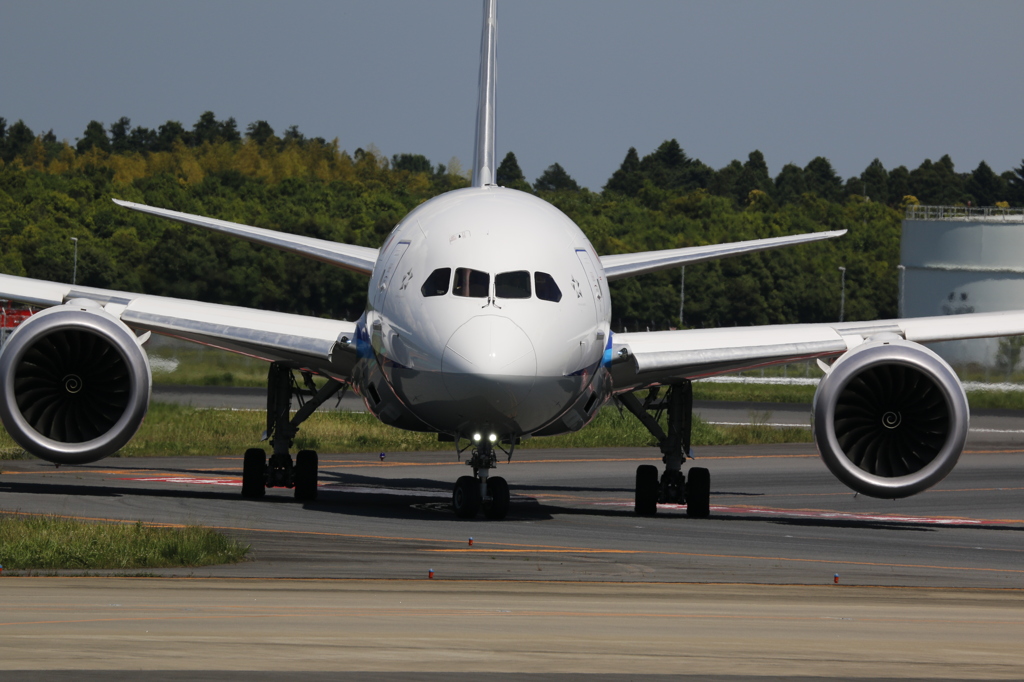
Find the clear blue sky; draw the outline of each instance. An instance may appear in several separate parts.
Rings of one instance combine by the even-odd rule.
[[[774,176],[785,163],[804,165],[816,155],[826,155],[844,178],[859,173],[877,156],[888,169],[950,154],[960,172],[973,169],[983,158],[999,173],[1021,164],[1024,153],[1021,125],[1024,108],[1024,2],[877,1],[873,2],[700,2],[576,0],[506,0],[499,2],[497,146],[500,155],[514,150],[529,181],[557,160],[583,185],[599,190],[632,145],[645,155],[667,138],[677,138],[687,153],[717,168],[760,148]],[[148,128],[176,118],[189,128],[206,109],[244,125],[265,118],[279,133],[294,123],[308,136],[336,138],[347,151],[373,144],[385,154],[422,153],[438,164],[457,156],[468,167],[472,155],[481,12],[479,0],[398,1],[216,0],[66,2],[1,0],[0,17],[0,116],[74,142],[91,118],[109,124],[123,115]]]

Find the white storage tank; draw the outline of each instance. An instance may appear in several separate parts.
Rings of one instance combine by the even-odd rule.
[[[1024,209],[953,207],[915,205],[909,207],[902,225],[901,262],[905,269],[901,276],[901,316],[911,317],[999,311],[1024,308]],[[933,348],[955,367],[974,363],[986,367],[997,367],[998,338],[933,344]]]

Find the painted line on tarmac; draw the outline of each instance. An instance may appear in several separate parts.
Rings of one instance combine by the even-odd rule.
[[[932,525],[975,526],[1024,524],[1024,519],[981,519],[962,517],[916,516],[846,512],[840,512],[828,510],[775,508],[746,506],[720,506],[712,505],[709,510],[714,513],[731,514],[746,514],[762,516],[777,516],[795,518],[812,518],[833,520],[865,521]],[[634,506],[634,502],[593,502],[593,506],[613,506],[630,507]],[[669,504],[657,504],[658,509],[673,510],[685,510],[687,505]]]
[[[380,488],[369,486],[360,486],[326,483],[318,483],[318,489],[361,494],[376,494],[419,497],[426,497],[446,499],[451,497],[451,491],[419,489]],[[215,485],[233,487],[242,487],[242,482],[240,478],[221,478],[177,476],[159,476],[155,477],[136,477],[120,478],[120,480],[177,484]],[[523,497],[514,494],[512,497]]]

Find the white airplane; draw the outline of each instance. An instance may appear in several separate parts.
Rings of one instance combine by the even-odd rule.
[[[826,372],[814,399],[814,436],[824,463],[854,491],[881,498],[901,498],[934,486],[955,466],[967,436],[969,413],[964,390],[952,369],[921,342],[1024,334],[1024,311],[832,324],[809,324],[612,334],[608,281],[693,263],[841,236],[842,230],[728,244],[599,256],[582,231],[564,214],[538,197],[495,185],[495,2],[485,0],[472,187],[443,194],[417,207],[395,227],[380,250],[336,243],[116,200],[123,207],[240,238],[369,275],[366,312],[354,323],[0,275],[0,297],[47,308],[19,326],[0,356],[0,420],[25,450],[55,464],[89,464],[113,453],[132,439],[147,412],[152,376],[143,346],[153,332],[268,360],[268,436],[273,452],[250,448],[244,456],[242,496],[260,498],[268,487],[290,487],[301,501],[317,496],[317,453],[289,454],[298,425],[337,391],[350,385],[383,423],[404,429],[435,433],[467,456],[474,475],[458,478],[453,491],[453,510],[462,517],[504,518],[510,505],[507,481],[491,474],[501,450],[510,456],[520,440],[582,429],[612,399],[635,414],[659,441],[665,469],[642,464],[636,471],[635,511],[654,515],[659,502],[686,503],[689,517],[708,516],[710,488],[708,469],[682,466],[688,461],[693,378],[816,357]],[[649,412],[667,410],[667,434]],[[293,415],[290,408],[295,393],[308,397]],[[304,377],[306,390],[299,388],[294,371]],[[328,379],[318,390],[312,375]],[[649,389],[643,402],[633,393]]]

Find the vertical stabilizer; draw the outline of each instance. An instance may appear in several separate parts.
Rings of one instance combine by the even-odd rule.
[[[478,103],[472,187],[481,187],[495,183],[496,162],[495,155],[495,115],[496,43],[496,0],[484,0],[484,12],[481,45]]]

